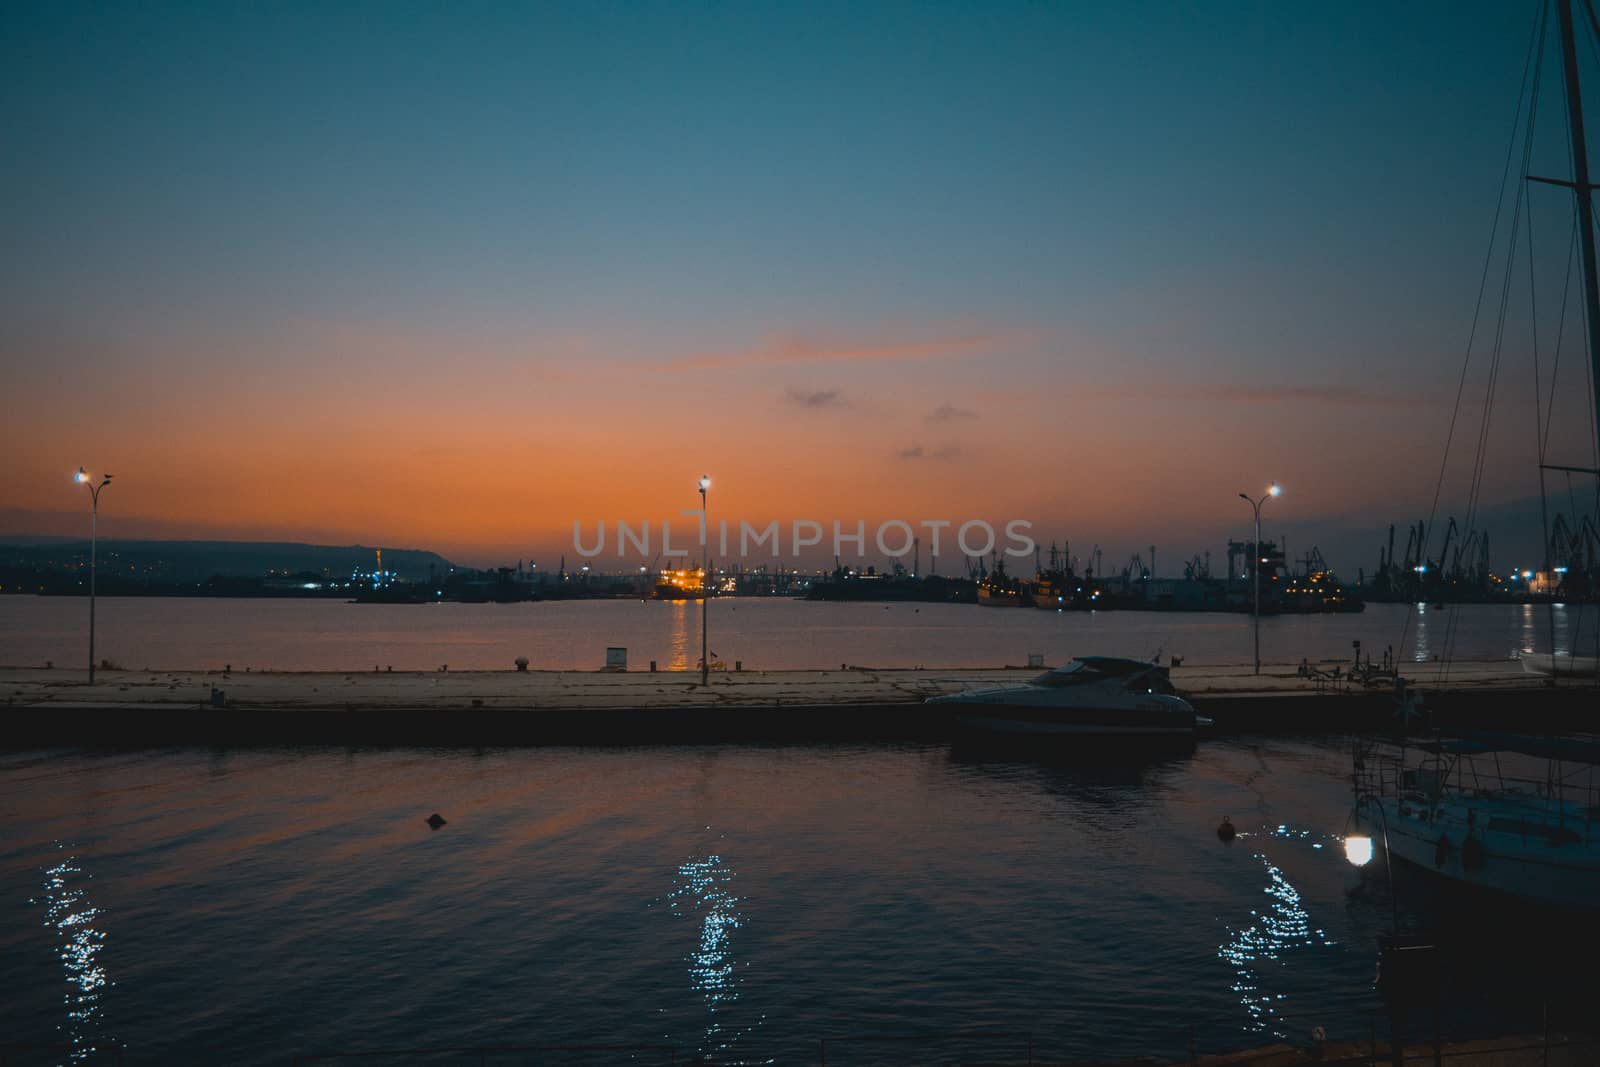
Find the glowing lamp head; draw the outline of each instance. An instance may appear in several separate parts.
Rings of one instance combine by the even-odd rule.
[[[90,477],[84,468],[80,467],[74,475],[74,481],[81,484],[89,481]]]
[[[702,475],[698,483],[700,491],[705,491],[709,489],[711,481],[708,475]]]
[[[1373,854],[1373,843],[1370,837],[1363,835],[1348,835],[1344,841],[1344,849],[1347,860],[1352,864],[1359,867],[1365,866],[1371,861]]]
[[[1279,496],[1282,491],[1281,486],[1275,483],[1270,486],[1268,490],[1269,495],[1275,497]]]

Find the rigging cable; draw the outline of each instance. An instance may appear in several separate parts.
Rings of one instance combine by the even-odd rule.
[[[1519,177],[1514,202],[1499,303],[1485,389],[1485,396],[1473,463],[1466,514],[1465,530],[1473,530],[1476,525],[1487,464],[1494,403],[1502,360],[1507,322],[1509,315],[1518,237],[1527,203],[1527,179],[1535,137],[1539,92],[1542,79],[1542,65],[1536,64],[1533,70]],[[1459,612],[1452,612],[1447,618],[1437,681],[1447,677],[1459,624]],[[1542,6],[1534,55],[1542,57],[1548,5]],[[1442,557],[1439,563],[1441,571],[1448,565]]]
[[[1600,437],[1596,428],[1596,418],[1600,416],[1592,400],[1584,404],[1592,469],[1596,471],[1594,505],[1591,513],[1596,523],[1600,523]],[[1584,8],[1589,17],[1583,25],[1591,32],[1581,35],[1596,66],[1600,66],[1600,21],[1596,20],[1591,0],[1584,0]],[[1578,523],[1580,539],[1583,525],[1588,519],[1579,519],[1577,501],[1572,489],[1571,472],[1566,472],[1569,511]],[[1595,398],[1593,358],[1582,360],[1585,380],[1585,397]],[[1576,656],[1583,618],[1583,606],[1580,600],[1568,649]],[[1594,595],[1595,568],[1585,559],[1584,574],[1584,590],[1590,597]],[[1568,116],[1568,160],[1572,164],[1570,120]],[[1585,330],[1584,337],[1588,337],[1587,305],[1581,312]],[[1596,627],[1596,657],[1600,660],[1600,627]],[[1553,539],[1553,532],[1546,527],[1545,536],[1547,540]],[[1592,195],[1592,191],[1574,191],[1574,195]],[[1553,424],[1553,400],[1549,413]],[[1552,632],[1552,658],[1555,651]],[[1552,399],[1556,382],[1552,380]]]
[[[1498,236],[1501,217],[1525,101],[1528,95],[1530,75],[1535,69],[1535,60],[1541,50],[1548,11],[1548,0],[1539,4],[1525,55],[1525,61],[1494,213],[1490,237],[1480,277],[1480,283],[1466,346],[1456,395],[1429,514],[1427,531],[1433,530],[1448,466],[1449,457],[1463,400],[1496,241]],[[1404,651],[1415,615],[1415,600],[1409,603],[1397,648]],[[1426,532],[1423,544],[1418,546],[1418,555],[1426,561]]]

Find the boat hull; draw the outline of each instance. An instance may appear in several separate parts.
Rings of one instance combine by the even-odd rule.
[[[1123,739],[1192,738],[1196,732],[1192,712],[1187,718],[1164,710],[1146,713],[1121,709],[1062,709],[1022,705],[972,704],[953,707],[958,726],[968,731],[990,734],[1095,738],[1107,740]]]
[[[1359,829],[1388,850],[1389,857],[1462,887],[1501,894],[1564,909],[1589,912],[1600,911],[1600,853],[1582,839],[1555,841],[1536,834],[1492,831],[1488,819],[1470,821],[1460,813],[1385,797],[1368,797],[1359,802],[1354,818]],[[1477,844],[1466,845],[1469,837]]]
[[[1600,674],[1600,658],[1577,656],[1561,653],[1553,655],[1523,655],[1519,657],[1523,669],[1526,673],[1540,676],[1585,677],[1595,677]]]

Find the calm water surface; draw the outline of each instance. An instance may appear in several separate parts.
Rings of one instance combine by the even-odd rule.
[[[1338,844],[1348,808],[1348,756],[1338,741],[1206,742],[1190,757],[1118,768],[1087,769],[988,759],[942,747],[454,751],[269,751],[37,752],[0,755],[0,989],[0,1031],[14,1041],[127,1044],[130,1062],[285,1063],[295,1053],[387,1047],[611,1043],[640,1047],[637,1063],[715,1052],[736,1062],[814,1062],[823,1036],[995,1030],[986,1057],[1020,1056],[1024,1033],[1048,1056],[1109,1058],[1265,1043],[1282,1033],[1302,1042],[1312,1026],[1361,1037],[1374,995],[1374,939],[1392,915],[1385,878],[1347,865]],[[1512,963],[1460,981],[1461,1015],[1489,1028],[1507,1021],[1536,985]],[[893,1046],[844,1041],[830,1045],[829,1063],[911,1062],[953,1056],[959,1045]],[[1245,834],[1224,846],[1213,831],[1227,813]],[[435,833],[423,821],[437,809],[449,823]]]
[[[218,669],[222,668],[355,670],[380,665],[403,669],[508,669],[524,655],[535,669],[598,668],[609,645],[627,647],[633,667],[693,668],[699,657],[700,607],[696,602],[577,601],[495,605],[361,605],[342,602],[246,599],[100,598],[96,654],[129,669]],[[1029,652],[1043,653],[1051,663],[1084,653],[1149,657],[1158,650],[1204,664],[1245,664],[1251,656],[1250,618],[1244,615],[1129,612],[1065,613],[959,605],[849,604],[749,599],[711,604],[711,650],[724,661],[755,669],[838,667],[989,667],[1026,663]],[[1354,640],[1377,659],[1391,646],[1405,659],[1506,659],[1522,651],[1577,650],[1593,655],[1600,646],[1600,607],[1473,605],[1439,609],[1374,604],[1358,615],[1266,617],[1262,621],[1262,658],[1280,662],[1351,657]],[[0,598],[0,666],[79,664],[86,656],[87,601],[81,598],[5,596]]]

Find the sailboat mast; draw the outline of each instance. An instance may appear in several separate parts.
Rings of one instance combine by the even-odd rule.
[[[1593,371],[1597,455],[1600,454],[1600,284],[1597,280],[1594,214],[1584,127],[1571,0],[1557,0],[1560,25],[1574,175],[1573,188],[1577,209],[1577,220],[1581,251],[1589,353]]]

